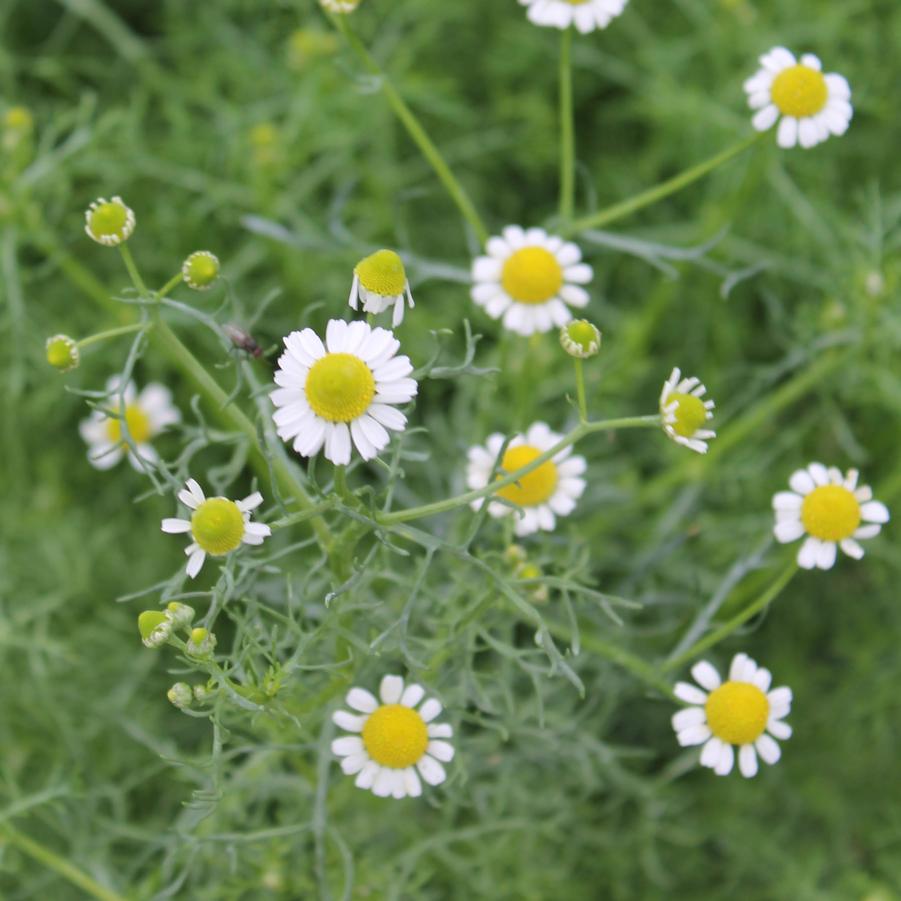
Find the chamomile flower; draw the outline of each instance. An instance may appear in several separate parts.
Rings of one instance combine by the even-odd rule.
[[[100,198],[91,203],[85,214],[86,223],[85,228],[87,235],[95,241],[105,246],[115,246],[129,239],[136,226],[136,220],[134,212],[126,206],[121,197],[115,196],[110,200]]]
[[[239,548],[241,544],[260,545],[271,533],[270,526],[261,523],[251,522],[251,512],[262,503],[264,497],[257,491],[240,501],[233,501],[224,497],[207,498],[200,486],[194,479],[187,479],[186,488],[178,493],[179,501],[192,510],[191,519],[167,518],[162,520],[162,531],[173,534],[190,533],[193,539],[184,552],[189,557],[186,570],[188,576],[193,579],[199,572],[208,554],[215,557],[225,556]]]
[[[706,661],[697,662],[691,672],[700,687],[684,682],[677,683],[674,688],[675,695],[690,706],[673,715],[672,722],[679,744],[684,747],[703,744],[700,760],[701,765],[713,769],[717,775],[728,775],[733,768],[737,746],[740,773],[748,779],[758,772],[758,755],[766,764],[774,764],[780,759],[781,751],[776,739],[783,741],[791,737],[792,728],[783,721],[790,711],[793,693],[786,687],[770,688],[772,677],[770,671],[757,665],[747,654],[739,653],[732,660],[727,681],[723,682],[714,666]]]
[[[774,530],[775,537],[781,543],[789,543],[807,535],[797,555],[798,565],[805,569],[830,569],[836,561],[838,548],[854,559],[862,558],[865,552],[857,540],[875,537],[890,517],[887,507],[882,503],[874,500],[870,486],[858,486],[858,471],[852,468],[845,475],[836,467],[828,467],[816,462],[792,474],[789,483],[792,490],[777,493],[772,500],[776,519]]]
[[[583,286],[592,280],[593,269],[581,261],[581,251],[576,245],[539,228],[524,229],[512,224],[504,229],[502,235],[490,238],[486,246],[487,255],[476,258],[472,267],[472,299],[494,319],[501,319],[507,329],[525,336],[562,327],[572,319],[569,307],[585,307],[589,300],[589,294]]]
[[[160,457],[150,442],[165,429],[181,420],[181,414],[172,402],[171,392],[161,384],[150,383],[138,394],[135,384],[130,381],[121,393],[121,401],[124,405],[124,418],[121,414],[119,384],[119,377],[113,377],[107,381],[106,390],[110,398],[108,412],[94,410],[89,418],[81,422],[79,428],[81,436],[88,445],[88,460],[97,469],[106,470],[115,465],[125,456],[136,470],[143,471],[143,463],[155,464]],[[123,421],[134,448],[129,445],[124,438]]]
[[[569,516],[587,486],[583,476],[587,467],[584,457],[572,455],[572,447],[567,447],[516,481],[498,490],[495,495],[508,503],[487,499],[489,514],[495,518],[516,515],[515,534],[525,536],[541,530],[552,531],[556,525],[556,516]],[[500,461],[495,478],[501,478],[526,466],[561,440],[545,423],[539,422],[532,425],[524,435],[517,435],[509,443]],[[467,485],[476,491],[487,486],[504,443],[504,436],[497,433],[490,436],[485,446],[477,446],[470,449],[468,455]],[[473,509],[479,510],[486,500],[480,499],[472,503]]]
[[[414,303],[404,265],[399,255],[394,251],[382,249],[361,260],[355,267],[349,299],[349,306],[356,311],[361,300],[364,313],[378,314],[393,307],[392,325],[395,329],[404,320],[405,298],[412,310]]]
[[[519,0],[520,4],[529,7],[528,19],[537,25],[563,29],[573,26],[581,33],[586,34],[600,28],[606,28],[610,22],[624,11],[629,0]]]
[[[344,702],[355,712],[339,710],[332,717],[334,723],[351,734],[334,739],[331,746],[332,752],[341,759],[341,769],[347,775],[356,775],[355,784],[360,788],[370,790],[379,797],[419,797],[422,792],[421,779],[433,786],[445,781],[446,773],[442,764],[451,761],[454,755],[454,747],[445,740],[453,736],[451,725],[432,722],[442,711],[442,705],[432,697],[420,705],[426,690],[415,682],[405,686],[403,677],[388,674],[381,680],[378,699],[367,690],[356,687],[350,690]]]
[[[760,57],[761,69],[744,84],[751,109],[757,110],[752,121],[754,128],[759,131],[767,131],[781,118],[777,134],[777,142],[780,147],[791,148],[799,143],[804,148],[810,148],[824,141],[831,135],[844,135],[854,114],[850,101],[851,91],[847,80],[837,73],[823,74],[821,61],[812,54],[802,55],[799,60],[784,47],[777,47]]]
[[[711,399],[704,400],[703,396],[706,392],[706,388],[697,377],[682,378],[680,368],[674,368],[670,376],[664,384],[660,398],[659,406],[664,431],[674,441],[698,453],[706,453],[708,449],[707,441],[715,437],[716,432],[702,427],[713,415],[714,403]]]
[[[389,330],[370,327],[366,322],[333,320],[328,323],[325,343],[309,328],[293,332],[284,339],[286,350],[280,358],[275,380],[278,387],[270,396],[277,409],[273,416],[279,434],[300,456],[311,457],[324,448],[325,457],[338,466],[350,463],[351,441],[364,460],[372,459],[389,444],[388,430],[403,431],[407,419],[394,405],[407,403],[417,394],[417,382],[409,377],[413,368],[408,356],[398,356],[399,342]]]

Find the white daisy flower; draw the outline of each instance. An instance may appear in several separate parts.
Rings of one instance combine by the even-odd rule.
[[[661,417],[664,430],[672,440],[698,453],[706,453],[708,449],[707,441],[715,437],[716,431],[702,428],[706,421],[712,419],[715,404],[711,399],[701,400],[707,389],[697,377],[682,378],[680,369],[675,367],[663,386],[659,403]]]
[[[699,661],[690,671],[701,688],[682,681],[675,685],[674,692],[677,697],[691,706],[676,713],[671,719],[679,744],[684,747],[704,744],[700,759],[701,765],[713,769],[717,775],[728,775],[733,767],[737,746],[740,773],[748,779],[757,774],[759,756],[766,764],[775,764],[782,754],[776,739],[783,741],[791,737],[792,728],[783,721],[790,711],[793,693],[786,687],[770,688],[772,677],[770,671],[757,665],[747,654],[739,653],[732,659],[728,681],[722,682],[716,669],[707,661]]]
[[[182,503],[193,511],[190,519],[168,518],[162,520],[162,531],[173,534],[190,533],[193,540],[184,551],[188,558],[186,572],[191,579],[197,576],[208,554],[215,557],[225,556],[239,548],[241,544],[260,545],[271,533],[270,526],[250,521],[251,512],[262,503],[263,497],[258,491],[240,501],[233,501],[224,497],[206,498],[199,484],[193,479],[187,479],[186,488],[179,492],[178,497]]]
[[[823,74],[821,61],[813,54],[804,54],[799,61],[785,47],[777,47],[760,57],[761,69],[743,84],[752,110],[757,110],[752,122],[757,131],[767,131],[781,118],[776,141],[781,148],[791,148],[799,143],[804,148],[810,148],[824,141],[831,135],[843,135],[847,130],[853,115],[850,87],[846,79],[837,73]]]
[[[574,25],[580,33],[587,34],[599,28],[604,28],[624,11],[629,0],[519,0],[520,4],[529,7],[528,19],[537,25],[564,29]]]
[[[107,381],[106,390],[110,397],[109,412],[94,410],[89,418],[82,421],[79,426],[80,435],[88,445],[88,460],[96,469],[105,470],[115,465],[125,456],[136,470],[143,471],[142,460],[151,465],[158,463],[159,456],[150,442],[169,426],[179,422],[182,416],[173,403],[170,390],[159,383],[150,383],[138,394],[134,382],[129,382],[120,394],[125,406],[124,418],[120,415],[119,378],[113,377]],[[128,435],[135,446],[134,451],[123,439],[123,420]]]
[[[506,504],[484,498],[471,503],[476,511],[487,501],[489,515],[496,518],[512,514],[516,516],[515,534],[525,536],[540,530],[551,531],[556,527],[556,516],[569,516],[587,486],[583,476],[587,468],[585,458],[571,455],[572,448],[568,447],[516,481],[498,490],[495,495],[504,499]],[[495,478],[500,478],[526,466],[561,440],[544,422],[532,424],[525,435],[517,435],[510,442],[500,462]],[[505,439],[503,435],[497,433],[490,436],[485,446],[472,447],[468,453],[467,485],[476,490],[487,486]]]
[[[115,246],[128,240],[136,227],[136,220],[134,212],[126,206],[121,197],[115,196],[109,201],[102,197],[91,203],[85,214],[85,231],[91,239],[105,246]]]
[[[590,296],[583,286],[593,278],[593,269],[581,261],[581,252],[578,246],[539,228],[524,229],[513,224],[505,228],[502,235],[491,237],[486,244],[487,255],[479,257],[473,262],[471,297],[494,319],[503,319],[503,325],[511,331],[526,336],[564,326],[573,318],[568,307],[586,307]]]
[[[442,705],[432,697],[419,706],[425,694],[424,688],[417,684],[405,685],[401,676],[387,675],[381,680],[379,692],[381,703],[367,690],[355,687],[348,692],[345,702],[357,713],[341,710],[332,715],[333,722],[341,728],[355,734],[339,737],[332,742],[331,751],[341,759],[341,769],[347,775],[356,775],[355,784],[362,789],[370,789],[376,796],[397,798],[421,796],[422,790],[420,778],[430,785],[437,785],[445,781],[446,773],[442,764],[451,761],[454,755],[454,747],[444,739],[452,738],[453,732],[451,725],[432,722],[442,711]]]
[[[798,565],[805,569],[830,569],[836,561],[838,547],[851,558],[860,559],[865,554],[858,540],[875,537],[890,517],[887,507],[874,499],[870,486],[858,486],[858,470],[852,469],[845,475],[836,467],[828,467],[816,462],[793,474],[788,482],[792,490],[776,493],[772,501],[776,518],[774,533],[779,543],[789,543],[808,535],[797,554]]]
[[[328,323],[325,345],[311,328],[293,332],[284,339],[286,351],[280,358],[274,382],[280,386],[270,396],[277,409],[273,416],[280,438],[293,442],[293,449],[303,457],[312,457],[324,447],[325,456],[337,466],[350,463],[351,439],[364,460],[372,459],[389,444],[388,430],[403,431],[407,417],[392,405],[408,403],[417,394],[417,382],[409,377],[413,368],[408,356],[396,356],[400,345],[392,332],[381,328],[372,329],[367,323],[333,320]]]
[[[349,306],[356,311],[361,300],[364,313],[379,314],[393,307],[392,326],[396,329],[403,320],[405,309],[405,299],[412,310],[414,303],[404,265],[399,255],[393,251],[382,249],[363,259],[355,266],[353,280],[349,298]]]

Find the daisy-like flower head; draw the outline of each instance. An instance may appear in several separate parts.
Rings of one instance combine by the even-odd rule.
[[[199,291],[205,291],[212,287],[218,278],[220,271],[220,263],[217,257],[209,251],[196,251],[188,256],[184,261],[182,267],[182,275],[185,282],[190,288]]]
[[[133,211],[125,205],[120,196],[114,196],[110,201],[100,198],[91,203],[85,214],[86,223],[85,228],[87,235],[95,241],[105,246],[115,246],[127,240],[135,229],[136,219]]]
[[[68,372],[78,367],[80,359],[79,349],[76,341],[67,335],[59,334],[47,339],[45,346],[47,363],[60,372]]]
[[[516,481],[495,492],[507,504],[488,498],[488,514],[496,518],[512,514],[516,516],[515,534],[525,536],[540,530],[551,531],[556,527],[556,516],[567,516],[573,511],[586,486],[583,476],[587,467],[584,457],[571,455],[569,446]],[[495,478],[506,476],[526,466],[561,440],[544,422],[532,424],[525,435],[519,434],[511,440],[499,464]],[[477,446],[470,449],[468,455],[467,485],[472,489],[486,488],[504,443],[504,436],[497,433],[490,436],[485,446]],[[479,510],[487,499],[472,502],[473,509]]]
[[[560,343],[566,353],[575,358],[586,359],[596,355],[600,349],[602,337],[600,330],[587,320],[581,319],[572,321],[560,329]]]
[[[706,453],[708,449],[707,441],[715,437],[716,432],[702,427],[713,415],[714,403],[711,399],[704,400],[703,396],[706,392],[706,388],[697,377],[682,378],[680,369],[675,367],[662,388],[659,406],[664,431],[673,441],[699,453]]]
[[[355,11],[363,0],[319,0],[321,6],[327,11],[338,14],[347,14]]]
[[[138,394],[134,382],[129,382],[120,395],[125,407],[123,419],[120,408],[119,377],[113,377],[107,381],[106,390],[111,399],[108,413],[95,409],[89,418],[80,423],[79,430],[83,439],[88,445],[88,460],[98,469],[104,470],[116,465],[125,455],[136,470],[143,471],[142,461],[154,465],[160,458],[150,442],[169,426],[179,422],[181,418],[179,410],[173,405],[171,392],[161,384],[150,383]],[[134,448],[125,441],[123,433],[123,421]]]
[[[325,456],[337,466],[350,463],[351,441],[364,460],[373,459],[390,441],[388,430],[403,431],[407,417],[392,405],[408,403],[417,394],[417,382],[409,377],[413,368],[408,356],[398,356],[399,342],[389,330],[370,327],[366,322],[334,320],[328,322],[325,345],[310,328],[293,332],[284,339],[286,350],[280,358],[275,380],[278,387],[270,396],[277,409],[273,416],[280,438],[293,442],[293,449],[303,457],[312,457],[324,448]]]
[[[416,683],[405,686],[402,676],[388,675],[381,680],[379,694],[381,703],[367,690],[356,687],[350,690],[344,702],[355,712],[340,710],[332,715],[333,723],[352,734],[335,739],[331,746],[332,752],[341,759],[341,769],[347,775],[356,775],[355,784],[381,797],[419,797],[422,792],[421,779],[433,786],[445,781],[446,773],[442,764],[451,761],[454,755],[454,747],[444,739],[452,738],[453,730],[449,724],[433,722],[442,710],[441,704],[432,697],[420,705],[426,690]]]
[[[215,557],[225,556],[239,548],[241,544],[260,545],[271,533],[270,526],[261,523],[251,522],[251,512],[263,502],[263,496],[257,491],[240,501],[233,501],[224,497],[206,498],[199,484],[193,479],[187,479],[186,488],[179,492],[178,497],[182,503],[193,511],[190,519],[168,518],[162,520],[162,531],[173,534],[190,533],[193,540],[184,551],[189,558],[186,570],[189,577],[194,578],[200,570],[208,554]]]
[[[684,747],[704,744],[700,760],[701,765],[713,769],[717,775],[729,775],[734,765],[735,747],[739,748],[738,756],[739,768],[743,776],[750,778],[757,774],[759,756],[768,764],[775,764],[782,754],[776,739],[787,740],[792,734],[791,727],[783,721],[790,711],[793,693],[786,687],[770,688],[772,677],[770,671],[757,665],[747,654],[739,653],[732,659],[728,681],[722,682],[717,670],[707,661],[697,662],[691,672],[700,687],[684,682],[677,683],[674,688],[675,695],[690,706],[673,715],[672,722],[679,744]]]
[[[751,109],[757,110],[752,121],[756,131],[767,131],[781,118],[776,140],[780,147],[791,148],[799,143],[804,148],[810,148],[824,141],[831,135],[844,135],[854,114],[850,101],[851,91],[847,80],[837,73],[823,74],[820,60],[812,54],[801,55],[800,61],[784,47],[777,47],[760,57],[761,69],[744,84]]]
[[[629,0],[519,0],[520,4],[529,7],[528,19],[537,25],[564,29],[574,25],[580,33],[587,34],[599,28],[603,29],[624,11]]]
[[[507,329],[525,336],[562,327],[572,319],[569,306],[581,308],[587,305],[590,296],[583,286],[593,278],[593,269],[581,261],[581,252],[578,246],[559,237],[549,235],[541,228],[524,229],[518,226],[507,226],[501,235],[490,238],[486,245],[487,255],[476,258],[472,267],[472,299],[494,319],[501,319]]]
[[[395,328],[400,325],[403,319],[406,300],[412,310],[414,304],[404,265],[399,255],[394,251],[382,249],[361,260],[355,267],[353,280],[349,298],[349,306],[356,311],[360,300],[366,313],[377,314],[393,307],[392,324]]]
[[[789,483],[792,490],[777,493],[772,500],[776,519],[774,530],[775,537],[781,543],[789,543],[807,535],[798,552],[797,563],[804,569],[830,569],[836,561],[838,547],[851,558],[860,559],[865,554],[858,540],[875,537],[890,517],[887,507],[874,499],[870,486],[858,486],[858,470],[850,469],[845,476],[837,467],[828,467],[816,462],[792,474]]]

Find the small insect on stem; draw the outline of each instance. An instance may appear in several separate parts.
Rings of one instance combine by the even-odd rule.
[[[263,350],[253,337],[253,336],[239,326],[233,323],[228,323],[223,326],[223,332],[237,349],[245,352],[255,358],[260,358],[263,354]]]

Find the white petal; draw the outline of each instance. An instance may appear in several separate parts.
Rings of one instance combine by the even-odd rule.
[[[771,765],[776,763],[781,758],[781,750],[777,742],[770,736],[765,733],[755,741],[756,749],[760,756],[766,763]]]
[[[781,720],[770,717],[767,724],[767,731],[771,733],[774,737],[780,740],[786,740],[790,738],[792,734],[792,730],[791,726]]]
[[[818,539],[809,536],[806,541],[802,544],[797,556],[797,562],[801,568],[809,570],[815,568],[818,557],[821,543]]]
[[[425,689],[420,684],[412,683],[405,688],[400,699],[400,703],[405,706],[412,708],[416,707],[422,699],[425,693]]]
[[[343,710],[337,710],[332,715],[332,720],[338,727],[350,732],[360,733],[366,721],[366,717],[353,714]]]
[[[453,759],[455,751],[454,747],[448,742],[437,740],[433,740],[428,742],[427,752],[436,759],[442,762],[449,762]]]
[[[678,682],[674,687],[674,692],[675,696],[686,703],[693,704],[702,705],[706,703],[708,695],[703,691],[690,683],[684,682]]]
[[[427,728],[428,734],[430,738],[449,738],[453,736],[453,729],[451,725],[446,723],[430,723]]]
[[[699,745],[707,741],[711,737],[712,733],[709,727],[705,724],[698,724],[679,731],[677,734],[677,740],[680,745],[684,747]]]
[[[701,765],[706,767],[713,768],[717,763],[720,757],[724,744],[720,738],[712,737],[705,745],[701,752],[700,761]]]
[[[442,706],[438,700],[430,697],[422,706],[418,711],[424,722],[429,723],[439,715],[442,710]]]
[[[714,771],[717,775],[722,776],[728,775],[732,771],[735,756],[733,746],[729,744],[724,743],[718,761],[714,767]]]
[[[872,501],[862,505],[861,510],[862,519],[866,522],[882,524],[887,523],[890,519],[890,515],[886,505],[878,501]]]
[[[162,531],[171,534],[185,533],[191,531],[191,522],[180,518],[166,518],[162,520]]]
[[[848,538],[840,541],[840,547],[843,552],[850,557],[858,560],[863,558],[864,554],[864,550],[859,543],[852,538]]]
[[[790,511],[795,512],[800,511],[803,503],[803,499],[800,495],[793,492],[786,491],[782,491],[773,496],[772,502],[772,506],[775,511]]]
[[[763,667],[757,668],[757,670],[752,679],[754,685],[765,693],[769,690],[772,679],[772,675],[770,671]]]
[[[258,491],[257,491],[237,503],[237,505],[242,512],[247,512],[255,509],[263,503],[263,495]]]
[[[806,495],[812,491],[816,487],[814,482],[807,470],[798,470],[792,474],[789,480],[789,484],[793,491],[802,496]]]
[[[379,797],[389,797],[392,793],[394,785],[394,775],[395,771],[386,767],[382,767],[376,776],[372,788],[372,793]]]
[[[720,677],[716,669],[707,661],[700,661],[692,667],[691,672],[697,683],[707,690],[712,691],[719,687],[721,683]]]
[[[365,752],[365,747],[361,738],[357,736],[343,736],[333,740],[331,744],[332,753],[340,757],[360,754]]]
[[[190,556],[186,568],[187,575],[191,578],[195,578],[201,569],[205,560],[206,555],[204,551],[197,549]]]
[[[774,689],[767,694],[767,699],[772,707],[778,707],[792,704],[793,694],[790,688],[786,686],[781,686]]]
[[[835,542],[831,541],[822,541],[817,551],[816,566],[822,570],[827,570],[833,567],[836,561],[837,553],[837,546]]]
[[[409,767],[403,771],[403,776],[407,794],[411,797],[419,797],[422,793],[422,789],[421,782],[417,773],[413,767]]]
[[[774,526],[774,535],[777,541],[781,543],[789,543],[794,541],[801,537],[805,532],[804,527],[800,519],[787,519],[777,522]]]
[[[706,722],[706,715],[704,709],[700,707],[690,707],[681,710],[672,716],[671,720],[674,731],[678,732]]]
[[[369,714],[376,710],[379,705],[376,699],[371,693],[364,689],[354,687],[348,693],[345,700],[350,707],[360,712]]]
[[[739,768],[742,775],[746,778],[752,778],[758,773],[758,766],[757,755],[754,746],[750,744],[746,744],[741,746],[739,753]]]
[[[752,125],[756,131],[767,131],[774,125],[779,116],[779,110],[774,104],[768,104],[758,111],[752,119]]]
[[[416,766],[420,774],[426,783],[433,785],[438,785],[445,781],[446,777],[446,772],[443,766],[433,758],[426,754],[417,762]]]
[[[340,764],[342,771],[345,775],[353,775],[361,771],[371,759],[364,752],[363,754],[349,755],[341,759]]]
[[[379,694],[383,703],[393,705],[399,702],[404,689],[404,681],[402,677],[395,675],[385,675],[381,681],[380,685]]]

